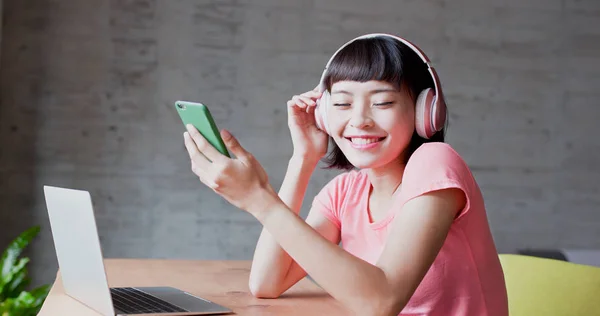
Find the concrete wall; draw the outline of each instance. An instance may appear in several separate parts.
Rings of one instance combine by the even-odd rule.
[[[34,223],[42,225],[43,231],[31,250],[35,282],[51,282],[57,268],[42,191],[44,183],[91,190],[104,254],[108,257],[250,259],[261,227],[251,216],[237,210],[202,185],[192,174],[182,142],[182,126],[171,104],[178,99],[203,101],[210,106],[218,124],[231,130],[263,163],[276,187],[280,186],[292,148],[286,123],[285,101],[294,94],[314,88],[326,60],[343,42],[366,32],[388,32],[405,36],[424,48],[437,66],[450,107],[451,118],[448,141],[466,158],[483,190],[494,235],[501,251],[510,251],[518,247],[600,248],[600,145],[595,131],[600,112],[600,2],[593,0],[459,1],[271,1],[65,1],[11,0],[5,2],[0,71],[0,246]],[[306,215],[308,201],[337,172],[320,170],[313,176],[302,215]]]

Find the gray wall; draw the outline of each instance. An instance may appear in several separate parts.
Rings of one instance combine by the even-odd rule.
[[[491,226],[501,252],[521,247],[551,247],[600,248],[600,147],[595,128],[600,114],[600,2],[594,0],[462,1],[273,1],[67,1],[13,0],[5,2],[1,57],[0,154],[0,246],[33,223],[42,225],[43,231],[31,250],[35,282],[51,282],[57,268],[42,191],[44,183],[90,190],[94,200],[99,232],[106,257],[137,257],[219,259],[250,259],[261,227],[252,217],[234,208],[205,187],[192,175],[182,141],[182,126],[171,104],[178,99],[203,101],[210,106],[219,126],[230,129],[264,164],[276,188],[281,183],[292,148],[286,123],[285,101],[294,94],[314,88],[326,59],[344,42],[366,32],[388,32],[405,36],[420,45],[437,65],[451,111],[448,141],[461,153],[472,168],[486,198]],[[306,213],[309,200],[336,172],[319,170],[312,178],[302,215]]]

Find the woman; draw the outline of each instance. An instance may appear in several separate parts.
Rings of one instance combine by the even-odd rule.
[[[189,127],[184,136],[194,171],[203,182],[234,205],[256,217],[264,227],[256,248],[250,278],[250,288],[255,297],[275,298],[308,274],[332,296],[357,315],[508,315],[507,298],[503,275],[496,248],[489,228],[482,194],[468,167],[456,151],[444,142],[445,105],[435,70],[429,68],[426,57],[418,49],[402,39],[384,34],[373,34],[354,39],[339,49],[329,62],[318,89],[293,97],[288,103],[288,119],[294,150],[279,194],[270,186],[265,171],[249,152],[243,149],[229,132],[222,131],[222,138],[238,159],[229,159],[212,148],[195,129]],[[310,177],[318,162],[327,152],[329,138],[334,148],[328,157],[329,166],[346,170],[327,184],[315,198],[306,222],[298,216]],[[343,248],[337,246],[341,240]]]

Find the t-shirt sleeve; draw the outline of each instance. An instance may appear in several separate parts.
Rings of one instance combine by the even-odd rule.
[[[465,194],[467,201],[463,210],[459,213],[457,217],[461,217],[470,209],[470,201],[474,184],[474,179],[468,167],[464,161],[454,149],[450,145],[443,143],[426,143],[417,149],[410,158],[406,166],[402,182],[402,192],[403,200],[406,201],[430,192],[444,189],[455,188],[462,190]]]
[[[323,187],[313,200],[311,211],[317,211],[324,215],[329,220],[341,230],[341,223],[343,204],[348,187],[350,173],[344,173],[337,176]]]

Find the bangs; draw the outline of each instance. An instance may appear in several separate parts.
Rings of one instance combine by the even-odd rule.
[[[353,81],[364,82],[372,80],[388,82],[400,90],[403,73],[401,50],[394,41],[378,39],[361,39],[350,44],[341,50],[333,59],[327,71],[326,77],[324,79],[327,90],[330,91],[333,84],[339,81]]]

